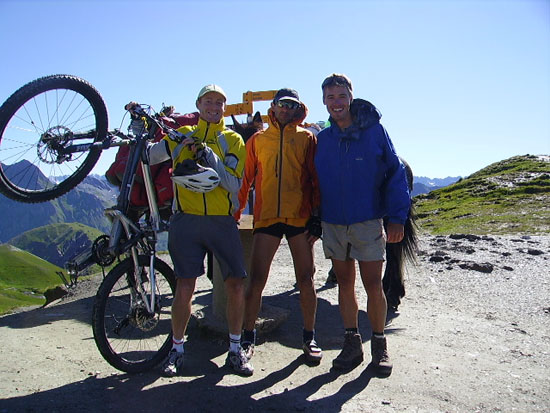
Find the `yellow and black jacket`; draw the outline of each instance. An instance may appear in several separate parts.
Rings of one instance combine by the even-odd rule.
[[[206,122],[201,118],[196,126],[185,126],[177,129],[187,137],[192,137],[199,142],[203,142],[206,146],[206,162],[204,166],[212,167],[220,176],[220,185],[210,192],[204,193],[193,192],[179,185],[174,186],[174,201],[173,210],[198,215],[232,215],[238,210],[238,193],[242,180],[246,154],[246,149],[242,138],[238,133],[226,128],[223,118],[220,122],[216,124]],[[187,147],[167,136],[163,138],[174,169],[185,159],[193,159],[194,153]]]

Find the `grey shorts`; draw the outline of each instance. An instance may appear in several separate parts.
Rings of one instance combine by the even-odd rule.
[[[170,219],[168,247],[172,260],[176,277],[187,278],[197,278],[204,273],[204,261],[207,251],[212,251],[214,255],[224,270],[223,275],[224,280],[228,277],[234,277],[245,278],[247,275],[244,261],[243,250],[236,221],[232,216],[207,216],[179,213],[175,213]]]
[[[353,259],[360,261],[385,261],[386,237],[382,219],[375,219],[353,224],[348,226],[333,224],[322,222],[323,234],[323,249],[326,258],[331,258],[342,261]]]

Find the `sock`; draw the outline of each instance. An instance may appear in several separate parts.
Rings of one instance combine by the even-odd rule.
[[[378,333],[380,332],[374,332],[373,330],[372,336],[378,339],[384,338],[385,336],[384,337],[384,332]]]
[[[172,349],[174,349],[178,352],[184,353],[184,340],[183,338],[179,339],[177,339],[174,337],[173,336],[172,343]]]
[[[249,342],[253,344],[255,344],[256,338],[256,329],[250,330],[248,330],[244,329],[243,332],[242,337],[243,335],[243,341]]]
[[[305,329],[303,329],[303,343],[305,343],[310,341],[314,339],[314,330],[312,331],[308,331]]]
[[[346,336],[348,334],[357,334],[358,332],[358,328],[346,328],[345,331]]]
[[[241,347],[240,343],[241,339],[241,335],[239,334],[240,335],[229,334],[230,343],[230,347],[229,350],[234,353],[238,353],[240,351]]]

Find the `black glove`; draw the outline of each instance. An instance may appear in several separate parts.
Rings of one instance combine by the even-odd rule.
[[[322,234],[322,228],[321,221],[320,217],[316,216],[311,216],[307,222],[305,226],[306,229],[310,235],[315,237],[317,238],[321,238]]]

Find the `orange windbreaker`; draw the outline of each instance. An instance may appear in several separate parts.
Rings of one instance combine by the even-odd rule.
[[[268,128],[253,135],[246,143],[247,154],[243,182],[239,194],[240,209],[236,215],[237,220],[247,204],[249,189],[254,185],[255,190],[254,213],[254,228],[266,227],[280,222],[295,226],[304,226],[312,214],[313,210],[318,208],[320,201],[318,182],[314,164],[315,151],[317,142],[315,136],[310,132],[298,126],[305,119],[308,109],[302,104],[302,110],[296,120],[287,125],[281,130],[271,110],[268,111]]]

